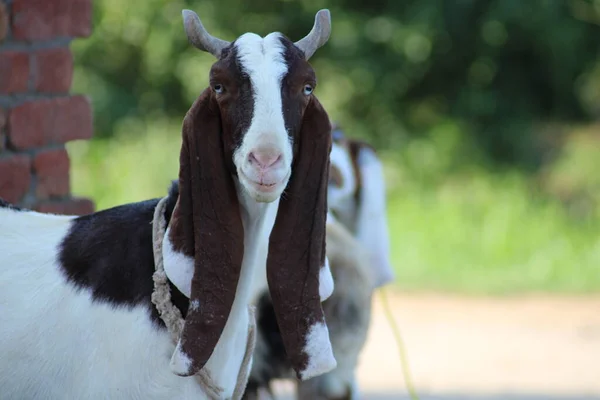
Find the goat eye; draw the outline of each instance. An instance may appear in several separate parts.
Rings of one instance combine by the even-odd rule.
[[[219,84],[215,84],[213,87],[213,90],[218,94],[222,93],[224,89],[223,90],[223,85]]]
[[[305,85],[303,91],[305,95],[310,95],[313,91],[313,87],[310,85]]]

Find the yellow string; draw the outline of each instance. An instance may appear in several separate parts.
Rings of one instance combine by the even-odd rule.
[[[420,400],[414,388],[410,375],[407,357],[405,347],[398,327],[394,319],[389,303],[385,288],[380,288],[380,290],[384,311],[390,324],[393,333],[399,350],[404,378],[409,394],[412,400]]]

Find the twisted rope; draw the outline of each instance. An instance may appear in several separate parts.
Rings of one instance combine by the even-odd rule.
[[[166,229],[166,221],[164,217],[167,200],[166,196],[159,201],[154,211],[153,222],[153,248],[155,267],[155,271],[153,275],[154,289],[151,299],[171,336],[173,343],[177,344],[184,326],[184,320],[179,309],[172,304],[168,279],[164,269],[162,244]],[[245,390],[250,371],[250,364],[254,350],[256,325],[253,308],[249,306],[249,329],[246,349],[237,380],[233,395],[231,400],[241,400]],[[207,369],[203,367],[195,376],[204,391],[211,400],[221,400],[224,389],[218,386],[211,377]]]

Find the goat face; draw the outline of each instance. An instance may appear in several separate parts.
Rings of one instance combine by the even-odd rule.
[[[238,38],[233,44],[212,67],[210,75],[210,85],[216,96],[221,112],[225,132],[231,132],[228,145],[232,152],[236,173],[243,187],[256,201],[271,202],[278,198],[286,186],[291,175],[295,138],[299,132],[302,118],[316,81],[314,72],[301,53],[288,39],[276,33],[263,38],[251,33]]]
[[[329,38],[331,17],[326,9],[317,13],[314,27],[306,37],[294,43],[277,32],[262,38],[249,32],[231,43],[212,37],[193,11],[183,10],[184,27],[189,40],[195,47],[213,54],[217,59],[210,71],[210,84],[194,102],[183,121],[179,181],[180,194],[170,222],[169,237],[174,250],[195,259],[190,291],[190,304],[181,336],[171,361],[174,372],[188,377],[203,368],[210,357],[223,331],[234,303],[243,261],[256,258],[246,246],[240,195],[264,203],[277,201],[277,213],[270,232],[261,232],[268,243],[266,266],[267,279],[287,354],[300,379],[308,379],[333,369],[335,365],[320,301],[331,294],[332,286],[325,255],[325,229],[327,213],[327,177],[331,144],[331,127],[328,115],[312,92],[316,76],[306,61]]]
[[[307,60],[329,37],[328,13],[317,14],[314,28],[307,37],[295,43],[280,33],[272,33],[263,38],[253,33],[246,33],[231,43],[207,36],[195,14],[184,15],[188,36],[193,44],[214,54],[218,59],[210,70],[210,86],[217,100],[222,120],[227,160],[232,160],[229,166],[240,182],[245,191],[255,200],[261,202],[271,202],[279,198],[290,178],[304,112],[316,86],[316,75]],[[217,50],[209,48],[217,40]]]

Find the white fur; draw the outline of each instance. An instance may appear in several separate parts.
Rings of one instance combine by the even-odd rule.
[[[386,190],[382,163],[371,149],[361,149],[357,159],[362,178],[361,203],[358,209],[356,224],[356,238],[371,254],[371,259],[374,289],[394,281],[394,274],[390,259],[390,249],[386,210]]]
[[[321,301],[325,301],[326,299],[330,297],[333,292],[334,288],[334,282],[329,263],[327,255],[325,258],[325,262],[324,266],[320,269],[319,274],[319,293]]]
[[[194,260],[191,258],[181,253],[174,250],[171,242],[169,239],[170,227],[167,227],[162,243],[163,247],[163,262],[165,273],[169,279],[178,290],[188,298],[191,296],[191,281],[194,271]]]
[[[188,372],[192,367],[192,359],[188,357],[185,353],[181,348],[181,342],[178,342],[174,351],[171,358],[170,365],[171,370],[179,375],[183,375],[188,373]]]
[[[341,146],[337,143],[333,141],[330,156],[331,165],[336,167],[340,172],[342,176],[342,186],[330,185],[328,187],[328,202],[332,205],[337,206],[340,200],[350,198],[355,190],[357,184],[353,169],[352,162],[350,155],[345,147]]]
[[[329,333],[326,323],[318,322],[311,326],[308,333],[304,351],[308,356],[308,364],[305,370],[301,371],[299,375],[301,380],[306,380],[334,370],[338,366],[330,344]]]
[[[0,338],[0,384],[3,399],[59,399],[66,398],[89,399],[105,398],[118,399],[206,399],[194,377],[182,378],[170,371],[169,358],[178,353],[166,330],[160,330],[150,321],[148,307],[117,308],[100,301],[93,301],[88,289],[78,289],[67,281],[56,258],[59,244],[68,232],[73,218],[0,209]],[[278,202],[258,203],[243,193],[240,197],[242,220],[245,232],[245,248],[240,279],[230,316],[215,349],[206,366],[217,385],[225,389],[224,397],[232,396],[246,347],[249,321],[248,309],[254,276],[265,271],[269,235],[277,215]],[[191,280],[188,267],[192,260],[174,251],[164,255],[164,265],[181,280]],[[175,369],[186,369],[190,364],[182,357],[174,357]],[[180,272],[177,265],[183,259]]]
[[[181,378],[171,372],[168,361],[174,347],[166,331],[160,331],[152,324],[147,307],[117,308],[102,302],[94,302],[89,291],[80,289],[67,282],[57,259],[58,247],[71,225],[72,217],[57,216],[0,209],[0,364],[0,387],[2,400],[100,399],[161,399],[168,398],[201,399],[200,390],[194,378]]]
[[[244,71],[249,75],[254,93],[254,103],[253,116],[249,127],[243,138],[241,146],[237,149],[234,155],[234,161],[241,181],[252,196],[259,201],[272,201],[278,197],[287,185],[291,173],[292,153],[292,144],[289,139],[285,125],[283,113],[281,91],[281,81],[287,72],[288,68],[284,58],[284,48],[280,40],[280,34],[272,33],[263,38],[255,34],[248,33],[241,36],[236,42],[239,60]],[[277,166],[266,171],[261,171],[254,167],[249,160],[250,153],[262,148],[269,148],[281,154],[281,161]],[[265,193],[256,186],[263,180],[270,184],[276,184],[272,191]]]
[[[341,221],[348,227],[353,230],[355,224],[356,206],[353,196],[357,185],[357,179],[354,172],[350,155],[346,148],[334,142],[332,146],[330,157],[330,161],[331,165],[336,167],[340,172],[342,176],[342,186],[328,185],[328,204],[331,210],[335,211]]]

